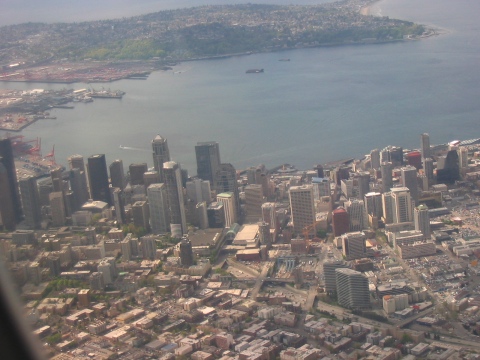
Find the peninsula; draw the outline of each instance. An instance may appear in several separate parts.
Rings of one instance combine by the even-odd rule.
[[[347,0],[321,5],[292,5],[288,6],[247,4],[239,5],[205,6],[160,12],[128,18],[76,23],[57,23],[53,24],[31,23],[1,27],[0,51],[1,81],[72,82],[91,82],[112,81],[124,78],[145,78],[152,70],[165,69],[179,61],[183,61],[298,48],[335,45],[370,43],[414,39],[432,34],[431,30],[411,22],[381,17],[363,15],[361,9],[370,4],[371,0]]]

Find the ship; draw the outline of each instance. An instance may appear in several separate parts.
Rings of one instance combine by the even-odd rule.
[[[263,73],[264,71],[264,69],[250,69],[246,71],[247,74],[252,73]]]
[[[290,59],[288,58],[281,58],[283,59],[279,59],[279,61],[286,62],[290,61]]]
[[[112,98],[121,99],[125,93],[125,92],[119,90],[115,91],[111,91],[103,90],[99,91],[93,90],[85,95],[88,97],[93,98]]]

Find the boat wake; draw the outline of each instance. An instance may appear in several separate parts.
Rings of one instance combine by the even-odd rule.
[[[150,152],[150,150],[142,148],[131,147],[120,145],[119,148],[123,150],[138,151],[146,152]]]

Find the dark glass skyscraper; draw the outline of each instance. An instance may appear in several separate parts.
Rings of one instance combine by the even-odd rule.
[[[196,158],[197,164],[197,176],[204,180],[209,180],[212,185],[214,184],[215,179],[214,179],[221,162],[220,160],[219,145],[217,142],[199,142],[195,147]]]
[[[104,154],[96,154],[98,155],[93,155],[88,158],[88,172],[90,188],[91,192],[91,196],[93,200],[100,200],[112,205],[111,196],[109,188],[109,184],[108,177],[106,161]]]
[[[109,167],[111,183],[113,188],[118,188],[122,190],[125,188],[125,178],[123,165],[123,161],[118,159],[112,162]]]
[[[22,210],[18,187],[17,179],[12,147],[10,139],[2,139],[0,142],[0,153],[1,161],[5,168],[8,179],[9,190],[10,192],[13,205],[15,220],[17,223],[21,221],[22,215]]]
[[[6,168],[2,162],[0,157],[0,223],[4,229],[10,231],[15,229],[15,223],[16,225],[15,217],[15,213],[12,199],[12,195],[10,189],[8,175]]]
[[[157,171],[159,175],[159,181],[164,183],[163,166],[164,163],[170,161],[170,156],[168,146],[167,139],[157,135],[152,141],[153,158],[154,166],[155,171]]]
[[[217,194],[228,192],[232,192],[234,195],[235,206],[237,217],[240,217],[240,203],[239,190],[238,188],[236,171],[232,164],[228,163],[224,163],[219,165],[218,169],[215,175],[215,181],[213,185],[214,189],[216,190]]]

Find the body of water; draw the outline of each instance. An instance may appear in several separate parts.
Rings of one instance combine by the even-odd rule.
[[[222,162],[230,162],[238,169],[261,163],[271,167],[287,162],[305,168],[321,163],[348,157],[360,157],[374,148],[381,148],[389,144],[407,147],[419,147],[421,133],[429,132],[432,144],[453,140],[480,137],[480,88],[480,32],[476,14],[480,13],[480,3],[468,0],[386,0],[373,5],[373,13],[428,24],[442,29],[443,34],[423,40],[383,44],[314,48],[184,63],[174,68],[175,72],[154,72],[146,81],[124,80],[109,84],[92,84],[97,90],[102,86],[123,90],[127,93],[122,100],[97,100],[89,104],[75,104],[75,110],[56,110],[52,112],[58,120],[41,120],[21,132],[28,138],[42,137],[43,153],[49,152],[54,143],[57,161],[65,164],[67,156],[77,153],[86,156],[105,152],[108,163],[120,157],[126,165],[136,162],[147,162],[151,167],[150,142],[157,133],[167,137],[172,158],[188,169],[190,174],[196,174],[194,147],[197,141],[219,141]],[[65,86],[56,84],[0,83],[1,88],[31,89],[35,88],[58,89]],[[263,74],[245,74],[249,68],[265,68]],[[86,84],[73,84],[66,87],[83,88]],[[135,149],[120,150],[120,145]],[[289,62],[277,61],[282,58],[290,58]]]

